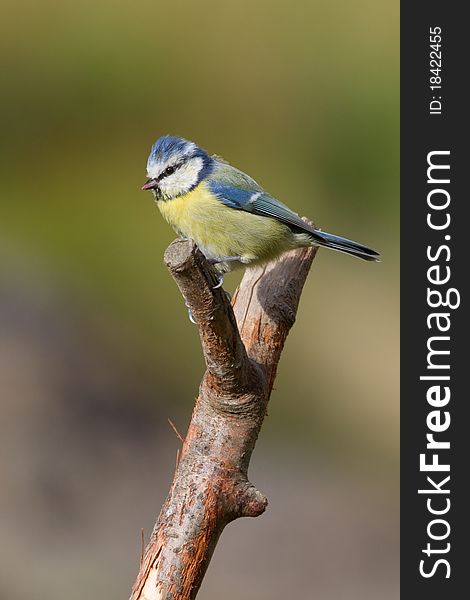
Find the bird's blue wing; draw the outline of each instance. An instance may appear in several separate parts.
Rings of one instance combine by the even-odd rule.
[[[241,210],[257,215],[275,219],[298,231],[307,233],[311,236],[313,244],[324,246],[350,254],[366,260],[375,261],[379,260],[378,253],[365,246],[354,241],[318,230],[304,221],[295,213],[286,206],[268,194],[249,176],[219,159],[218,157],[214,157],[217,165],[213,173],[208,176],[206,180],[210,190],[219,201],[232,209]]]
[[[245,211],[258,215],[276,219],[290,226],[294,227],[312,234],[319,234],[316,230],[305,222],[295,213],[286,206],[265,192],[252,180],[253,184],[248,186],[244,180],[240,181],[241,185],[235,185],[218,180],[211,180],[209,183],[210,190],[220,201],[231,208]]]

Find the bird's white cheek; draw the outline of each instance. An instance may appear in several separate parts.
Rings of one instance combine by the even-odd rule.
[[[203,160],[199,157],[195,157],[177,169],[173,175],[164,178],[161,182],[161,189],[164,195],[168,197],[176,197],[184,194],[188,192],[197,184],[200,173],[203,167]]]

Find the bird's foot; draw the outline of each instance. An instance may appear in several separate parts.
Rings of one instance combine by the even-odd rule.
[[[224,280],[224,273],[216,271],[215,273],[216,279],[217,277],[218,282],[213,288],[214,290],[219,288],[222,287]]]
[[[219,257],[212,257],[207,259],[209,263],[214,266],[218,264],[226,262],[230,262],[241,261],[241,256],[221,256]],[[224,279],[224,274],[222,271],[216,270],[216,275],[218,282],[213,289],[218,289],[223,285]]]

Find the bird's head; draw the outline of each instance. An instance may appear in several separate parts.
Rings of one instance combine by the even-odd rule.
[[[193,143],[182,138],[167,135],[158,139],[151,149],[147,164],[147,171],[148,179],[142,187],[143,190],[152,190],[156,199],[169,200],[181,196],[191,191],[212,171],[214,159],[209,156],[207,152]]]

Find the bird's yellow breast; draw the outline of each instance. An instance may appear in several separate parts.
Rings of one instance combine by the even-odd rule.
[[[162,215],[180,236],[193,239],[207,257],[240,256],[245,263],[265,261],[297,245],[290,229],[282,223],[274,219],[231,208],[227,206],[211,193],[207,185],[203,182],[189,193],[171,200],[158,200],[157,205]]]

